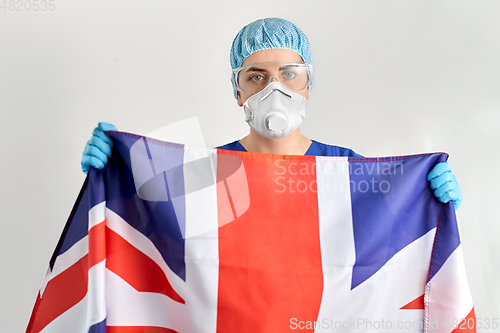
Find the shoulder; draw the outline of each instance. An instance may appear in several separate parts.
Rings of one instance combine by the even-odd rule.
[[[348,148],[337,146],[327,144],[313,140],[311,139],[312,143],[309,149],[306,153],[306,155],[319,156],[335,156],[356,157],[364,157],[359,154]]]

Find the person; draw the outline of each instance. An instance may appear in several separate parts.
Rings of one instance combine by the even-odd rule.
[[[314,77],[311,62],[311,48],[306,36],[295,24],[280,18],[268,18],[255,21],[242,28],[236,36],[231,47],[230,58],[232,73],[233,92],[238,105],[243,108],[246,120],[250,127],[250,133],[241,139],[215,148],[228,150],[290,155],[335,156],[362,157],[350,149],[326,144],[307,138],[300,133],[300,125],[305,115],[305,103],[314,84]],[[91,166],[102,170],[111,154],[113,142],[104,132],[118,129],[113,125],[101,122],[94,131],[84,150],[81,163],[83,170],[86,174]],[[438,199],[444,203],[453,200],[454,208],[458,208],[462,201],[461,189],[447,161],[436,165],[427,176],[431,188]]]

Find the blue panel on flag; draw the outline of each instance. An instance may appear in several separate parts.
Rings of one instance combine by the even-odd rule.
[[[96,324],[92,325],[89,329],[88,333],[106,333],[106,319],[104,319],[104,320]]]
[[[88,212],[90,208],[90,198],[88,182],[88,177],[87,177],[77,199],[60,238],[49,264],[51,270],[57,257],[65,252],[75,244],[86,236],[88,231]]]
[[[185,280],[185,242],[180,228],[185,225],[184,200],[182,193],[182,188],[176,187],[176,201],[172,200],[167,189],[175,187],[171,183],[182,184],[183,146],[173,144],[167,145],[162,142],[151,140],[146,141],[141,137],[130,135],[125,136],[121,134],[119,140],[115,140],[115,148],[120,152],[113,155],[118,158],[111,159],[105,169],[105,177],[108,185],[106,189],[106,206],[119,215],[128,223],[151,240],[161,254],[168,266],[181,278]],[[131,150],[134,145],[140,148],[136,151],[144,151],[144,156],[139,156],[139,161],[135,160],[134,171],[137,172],[137,165],[145,171],[154,176],[153,183],[163,187],[159,196],[153,199],[147,198],[147,194],[140,197],[136,188],[137,184],[132,172]],[[161,168],[175,171],[173,176],[166,180]],[[163,164],[162,155],[168,156],[165,160],[169,165]],[[174,209],[174,203],[182,208]],[[113,133],[108,134],[113,137]],[[148,182],[143,185],[148,186]]]
[[[353,268],[351,289],[365,281],[376,272],[399,251],[437,226],[437,217],[444,206],[433,195],[428,182],[422,181],[437,163],[445,161],[447,156],[443,154],[433,154],[407,158],[387,158],[367,159],[349,158],[350,170],[350,181],[352,208],[353,230],[355,242],[356,261]]]
[[[99,174],[100,171],[94,168],[90,168],[89,172],[89,178],[93,179],[92,186],[89,186],[89,198],[88,198],[90,206],[89,207],[93,207],[105,201],[105,193],[104,182],[101,174]],[[90,175],[92,173],[96,175]]]
[[[433,276],[437,273],[444,263],[452,253],[460,244],[459,232],[454,211],[453,203],[451,202],[444,206],[439,218],[438,225],[439,232],[436,236],[435,245],[433,251],[427,282],[431,280]]]

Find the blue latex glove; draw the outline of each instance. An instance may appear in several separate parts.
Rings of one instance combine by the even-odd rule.
[[[431,171],[427,176],[427,180],[430,181],[430,186],[433,191],[434,189],[434,194],[440,202],[446,203],[453,199],[454,209],[457,210],[461,203],[463,199],[460,187],[455,176],[451,171],[450,166],[448,162],[443,162],[437,164]]]
[[[86,145],[83,154],[81,162],[82,169],[84,173],[88,173],[91,166],[95,168],[100,169],[104,168],[107,162],[109,157],[111,157],[111,151],[113,147],[113,142],[111,138],[104,133],[104,131],[117,131],[117,129],[114,125],[104,122],[100,122],[93,132],[92,136]]]

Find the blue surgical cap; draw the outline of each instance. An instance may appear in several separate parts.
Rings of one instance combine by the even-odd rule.
[[[288,49],[297,52],[302,58],[304,62],[311,63],[311,50],[309,42],[305,34],[294,24],[286,20],[279,18],[267,18],[265,19],[260,19],[249,24],[241,29],[233,41],[230,54],[230,62],[233,69],[240,67],[246,58],[257,51],[269,49]],[[236,87],[233,81],[233,90],[235,98],[237,97]]]

